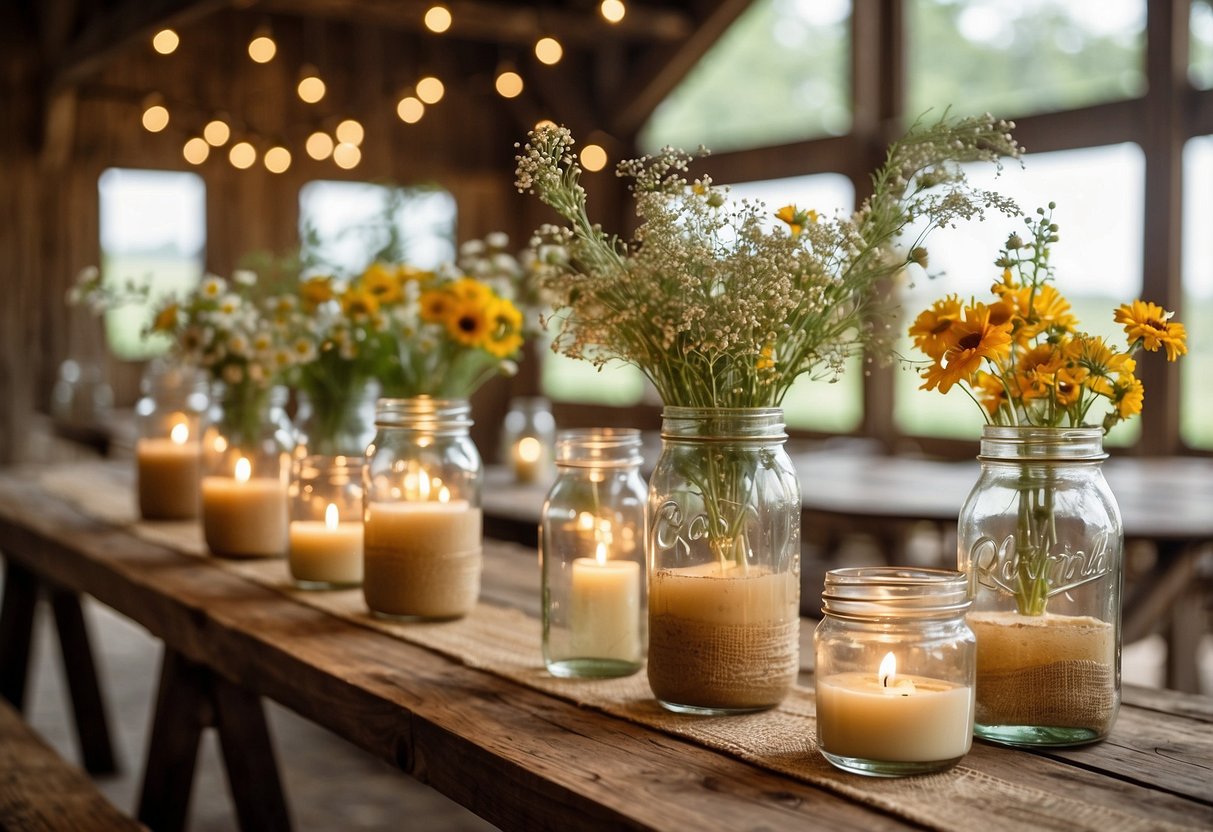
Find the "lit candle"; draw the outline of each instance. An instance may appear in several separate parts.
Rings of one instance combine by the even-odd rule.
[[[205,540],[214,554],[237,557],[280,556],[286,552],[288,540],[288,505],[287,486],[277,477],[252,477],[250,461],[242,456],[236,463],[233,477],[207,476],[202,479],[202,515]]]
[[[373,612],[393,616],[412,616],[428,618],[454,618],[467,614],[475,606],[479,593],[481,567],[482,519],[481,510],[462,499],[452,499],[447,486],[433,486],[423,470],[415,481],[406,479],[406,492],[421,499],[394,502],[373,500],[367,504],[364,521],[364,572],[363,591],[368,606]]]
[[[136,466],[140,512],[143,518],[151,520],[186,519],[195,517],[198,511],[201,450],[197,442],[191,440],[188,423],[179,423],[172,428],[169,438],[140,438],[136,445]]]
[[[288,562],[293,579],[306,584],[322,584],[328,586],[355,586],[362,582],[363,568],[363,524],[359,522],[341,522],[337,504],[329,503],[326,509],[324,521],[291,521],[289,529],[289,547]]]
[[[572,563],[570,606],[570,653],[577,658],[615,659],[628,662],[638,662],[641,658],[640,629],[640,564],[629,560],[607,560],[606,543],[598,542],[595,558],[576,558]]]
[[[818,742],[822,750],[836,756],[871,761],[912,763],[955,760],[967,753],[971,747],[974,712],[974,687],[919,676],[899,677],[896,672],[896,656],[890,652],[884,658],[877,673],[845,672],[819,679],[816,685]]]
[[[527,436],[519,439],[514,448],[513,457],[513,465],[516,481],[520,483],[531,483],[540,479],[544,465],[544,449],[541,442],[535,437]]]

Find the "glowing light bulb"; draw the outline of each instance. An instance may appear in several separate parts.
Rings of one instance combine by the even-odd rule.
[[[596,172],[601,170],[606,166],[608,159],[605,149],[596,144],[586,144],[582,149],[580,153],[580,161],[583,168],[590,172]]]
[[[193,137],[186,142],[183,148],[183,156],[188,163],[195,165],[199,165],[206,161],[209,156],[210,146],[203,138],[197,137]]]
[[[173,443],[179,445],[185,444],[189,438],[189,426],[185,423],[178,423],[170,430],[170,438]]]
[[[316,131],[309,135],[306,141],[305,146],[306,151],[310,157],[318,161],[326,159],[333,153],[334,147],[334,142],[331,136],[322,131]]]
[[[178,47],[180,42],[179,37],[174,30],[165,28],[161,30],[154,35],[152,41],[153,49],[160,54],[167,55],[173,53]]]
[[[169,112],[165,106],[161,104],[153,104],[145,109],[142,116],[142,124],[144,128],[153,133],[162,131],[168,126],[170,119]]]
[[[229,139],[231,134],[230,128],[224,120],[216,119],[211,121],[204,127],[203,136],[208,144],[215,147],[223,146]]]
[[[497,76],[495,84],[496,91],[503,97],[508,98],[514,98],[521,94],[524,88],[524,84],[521,77],[518,73],[511,70],[507,70],[502,72]]]
[[[352,169],[360,163],[361,159],[361,151],[357,146],[349,143],[342,142],[336,145],[332,153],[333,161],[340,167],[344,169]]]
[[[297,93],[299,98],[306,103],[313,104],[322,100],[326,92],[326,86],[323,80],[313,70],[301,78],[297,86]]]
[[[360,123],[353,119],[346,119],[338,124],[335,131],[335,135],[338,142],[350,144],[356,146],[360,146],[364,138],[365,133],[364,129]]]
[[[248,142],[238,142],[232,146],[229,152],[229,161],[235,167],[242,170],[247,169],[255,163],[256,159],[256,151],[252,144]]]
[[[275,58],[277,47],[275,42],[267,30],[259,30],[248,44],[248,54],[253,61],[262,64],[267,63]]]
[[[445,6],[439,5],[435,5],[428,9],[424,17],[424,22],[426,26],[431,32],[438,33],[442,33],[448,30],[452,23],[452,16],[449,10]]]
[[[399,101],[397,107],[397,113],[399,118],[406,123],[413,124],[419,121],[424,116],[425,105],[418,98],[411,96],[406,96]]]
[[[622,0],[602,0],[599,9],[600,13],[605,20],[613,24],[618,23],[623,19],[626,14],[626,7]]]
[[[551,37],[543,37],[537,41],[534,47],[534,54],[538,60],[547,65],[553,65],[559,62],[563,55],[563,49],[560,43],[555,39]]]
[[[279,146],[275,146],[266,151],[263,158],[263,165],[272,173],[283,173],[289,168],[292,160],[290,152],[285,147]]]
[[[538,439],[534,437],[524,437],[519,440],[517,447],[517,452],[520,460],[533,463],[539,460],[542,452],[542,446]]]
[[[435,76],[427,76],[420,79],[416,85],[416,97],[426,104],[434,104],[440,101],[443,97],[445,93],[445,88],[443,82]]]

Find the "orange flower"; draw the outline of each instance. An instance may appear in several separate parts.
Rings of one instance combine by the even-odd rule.
[[[1056,288],[1048,284],[1036,286],[1011,286],[1004,284],[995,284],[993,288],[1003,301],[1013,306],[1015,315],[1019,319],[1013,333],[1017,344],[1025,345],[1039,334],[1048,330],[1063,332],[1071,332],[1077,324],[1069,303]]]
[[[798,210],[795,205],[786,205],[776,211],[775,216],[789,226],[792,236],[798,236],[807,224],[818,222],[818,213],[813,210]]]
[[[916,346],[932,359],[937,361],[942,357],[948,346],[946,335],[951,326],[961,319],[962,307],[958,294],[951,294],[935,302],[931,307],[919,314],[909,331]]]
[[[938,389],[945,394],[957,382],[970,379],[985,359],[996,363],[1007,356],[1010,351],[1009,325],[996,326],[990,323],[991,307],[980,303],[964,310],[965,320],[952,323],[944,336],[948,346],[942,357],[923,373],[924,383],[920,389]]]
[[[420,313],[422,320],[431,323],[445,323],[454,305],[454,296],[442,289],[432,289],[422,293],[420,300]]]
[[[323,303],[333,300],[335,296],[332,286],[331,278],[324,276],[307,278],[299,287],[299,295],[305,308],[313,310]]]
[[[362,275],[359,282],[359,287],[362,291],[374,296],[380,304],[398,303],[403,297],[400,280],[396,269],[380,262],[375,262],[370,265]]]
[[[482,346],[490,332],[490,320],[483,305],[472,299],[456,299],[446,320],[447,332],[462,345],[473,347]]]
[[[1007,388],[1000,377],[979,369],[974,378],[974,391],[979,401],[991,417],[995,416],[1003,406],[1007,404],[1009,400]]]
[[[1112,399],[1116,409],[1116,415],[1122,420],[1127,419],[1141,412],[1144,401],[1144,389],[1141,381],[1131,375],[1126,375],[1117,381],[1114,387]]]
[[[1187,354],[1186,339],[1186,330],[1183,324],[1171,321],[1172,313],[1155,304],[1135,299],[1131,304],[1120,305],[1115,312],[1114,320],[1124,325],[1126,334],[1132,346],[1140,346],[1149,351],[1157,351],[1161,348],[1165,348],[1168,361],[1175,361],[1179,355]]]
[[[1079,337],[1073,342],[1078,350],[1078,362],[1089,371],[1085,379],[1086,386],[1098,395],[1112,397],[1114,384],[1111,377],[1114,373],[1119,376],[1130,375],[1135,371],[1136,363],[1129,353],[1117,353],[1100,337]]]

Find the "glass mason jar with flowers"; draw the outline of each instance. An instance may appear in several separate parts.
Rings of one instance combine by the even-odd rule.
[[[631,179],[640,224],[632,243],[610,236],[589,220],[570,133],[562,127],[533,131],[517,160],[518,189],[534,193],[568,222],[570,227],[545,226],[536,234],[540,286],[554,298],[555,350],[600,364],[615,358],[637,366],[655,386],[664,404],[663,449],[650,483],[646,533],[650,590],[648,675],[658,701],[670,710],[709,714],[739,713],[776,706],[798,675],[800,504],[799,484],[786,451],[781,400],[794,380],[802,375],[836,377],[850,356],[887,345],[882,282],[920,254],[916,245],[900,253],[894,243],[913,218],[933,227],[978,215],[987,207],[1008,208],[1006,199],[969,188],[957,163],[1018,155],[1008,124],[986,116],[917,126],[890,149],[887,162],[873,176],[873,194],[854,215],[829,218],[789,205],[774,213],[785,229],[754,202],[731,203],[709,177],[685,178],[694,157],[673,149],[619,164],[618,174]]]
[[[1116,717],[1120,699],[1120,631],[1123,533],[1117,504],[1101,472],[1104,432],[1141,411],[1144,388],[1135,375],[1137,350],[1165,350],[1169,361],[1186,352],[1184,327],[1158,306],[1138,300],[1115,309],[1114,320],[1124,325],[1127,345],[1122,349],[1079,329],[1069,304],[1054,286],[1048,251],[1059,240],[1052,205],[1027,218],[1028,240],[1012,233],[995,264],[1003,270],[987,303],[948,295],[921,313],[909,330],[913,341],[931,360],[922,373],[924,390],[960,388],[982,407],[986,420],[981,442],[981,475],[959,515],[958,566],[969,575],[973,604],[968,621],[977,638],[976,734],[991,741],[1020,746],[1074,745],[1106,738]]]

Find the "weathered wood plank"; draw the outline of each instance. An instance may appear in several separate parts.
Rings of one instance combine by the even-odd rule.
[[[58,832],[69,829],[78,832],[116,832],[145,828],[120,812],[106,800],[84,773],[62,759],[26,725],[19,714],[5,702],[0,701],[0,828],[17,832]]]
[[[84,768],[92,774],[112,774],[120,770],[113,749],[107,711],[100,686],[87,626],[84,618],[79,595],[52,587],[47,591],[57,628],[64,671],[70,691],[77,736]]]

